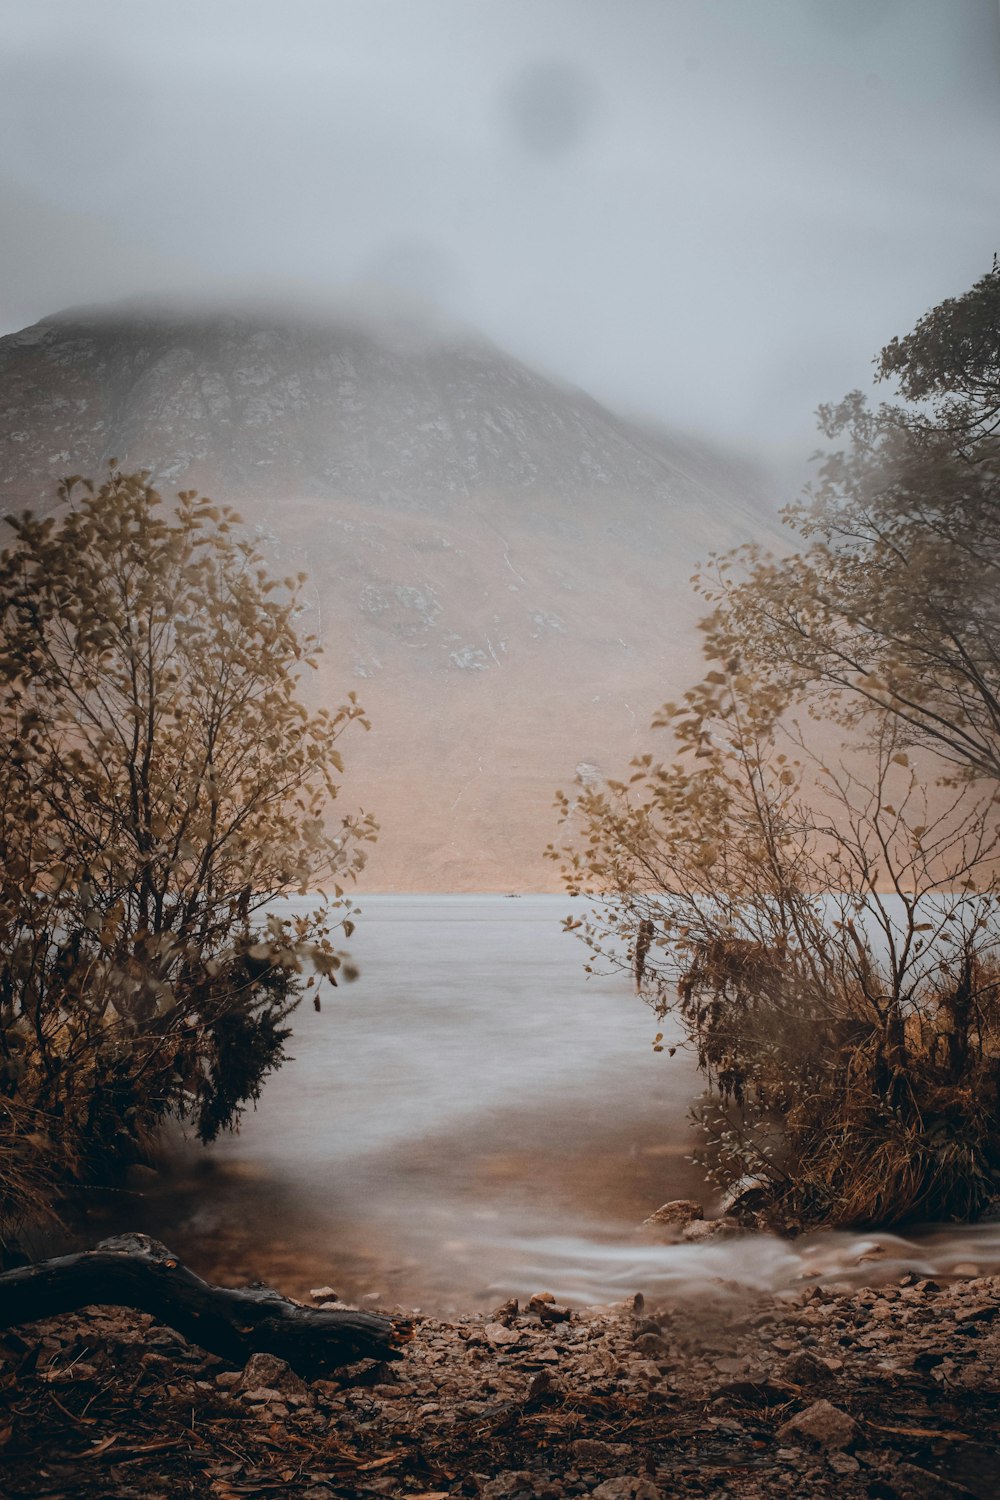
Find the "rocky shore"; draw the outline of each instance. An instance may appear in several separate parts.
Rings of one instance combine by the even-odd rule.
[[[1000,1278],[969,1276],[942,1284],[909,1276],[881,1286],[809,1285],[790,1293],[751,1298],[721,1284],[712,1296],[657,1306],[561,1307],[547,1294],[453,1322],[416,1317],[402,1360],[354,1367],[337,1379],[306,1383],[271,1355],[254,1355],[243,1370],[231,1369],[143,1315],[100,1308],[7,1332],[0,1341],[0,1492],[11,1500],[69,1497],[230,1497],[256,1495],[328,1500],[358,1496],[557,1500],[578,1495],[603,1500],[667,1500],[673,1496],[808,1496],[874,1500],[994,1500],[1000,1491]]]

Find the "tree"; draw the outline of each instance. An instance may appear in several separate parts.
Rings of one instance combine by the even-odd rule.
[[[1000,446],[1000,273],[996,267],[964,297],[942,305],[880,356],[879,375],[896,377],[909,404],[870,411],[858,393],[820,415],[825,433],[850,438],[845,450],[822,457],[818,485],[788,516],[807,546],[780,560],[749,547],[718,560],[701,586],[715,608],[705,625],[706,674],[679,705],[666,704],[655,722],[674,736],[674,760],[636,759],[631,778],[559,800],[569,837],[557,857],[569,891],[596,896],[595,914],[580,926],[595,955],[634,972],[638,986],[672,1030],[656,1047],[692,1042],[709,1083],[710,1160],[720,1182],[752,1176],[759,1208],[775,1223],[885,1223],[920,1217],[973,1217],[994,1201],[1000,1181],[1000,973],[996,900],[1000,758]]]
[[[715,610],[706,623],[706,653],[717,664],[742,659],[790,696],[806,697],[821,715],[856,722],[871,710],[891,712],[915,743],[927,745],[962,777],[1000,778],[1000,269],[997,262],[963,297],[946,301],[920,321],[911,335],[891,341],[876,363],[880,380],[896,379],[907,403],[870,409],[859,391],[819,414],[827,438],[847,437],[847,447],[821,456],[818,482],[785,517],[807,544],[800,552],[779,560],[750,546],[721,559],[701,584]]]
[[[297,697],[300,671],[315,664],[316,642],[298,628],[300,578],[274,582],[256,548],[238,533],[238,515],[186,491],[170,512],[143,475],[113,470],[101,487],[73,478],[59,488],[66,509],[56,518],[9,517],[14,539],[0,558],[0,945],[0,1229],[8,1228],[70,1181],[89,1181],[140,1157],[167,1115],[190,1117],[205,1142],[233,1123],[282,1056],[287,1017],[317,974],[353,973],[333,939],[353,930],[343,885],[357,873],[376,826],[368,816],[343,817],[333,832],[324,821],[342,769],[336,743],[348,723],[367,724],[353,694],[334,712],[310,712]],[[292,915],[276,898],[333,887],[308,916]]]
[[[926,787],[922,766],[902,746],[891,717],[866,756],[821,757],[787,720],[777,720],[765,684],[741,672],[663,715],[680,742],[673,761],[639,757],[627,782],[611,782],[559,799],[568,839],[554,854],[570,894],[591,897],[591,914],[565,923],[584,937],[596,962],[628,971],[663,1025],[654,1042],[656,1051],[691,1044],[710,1090],[699,1116],[709,1138],[705,1163],[718,1185],[753,1182],[752,1207],[781,1229],[811,1224],[883,1224],[918,1218],[969,1218],[986,1210],[1000,1183],[1000,981],[995,886],[984,877],[1000,852],[993,796],[957,787],[945,800]]]

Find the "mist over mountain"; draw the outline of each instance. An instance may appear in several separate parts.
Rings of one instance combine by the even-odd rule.
[[[0,512],[54,508],[56,481],[70,472],[97,477],[112,456],[125,468],[147,468],[165,494],[193,486],[238,508],[282,573],[304,569],[310,576],[311,627],[323,640],[326,655],[309,695],[335,703],[353,686],[373,718],[372,735],[346,743],[345,802],[374,810],[384,829],[364,882],[372,890],[551,889],[555,873],[541,853],[553,833],[552,792],[581,776],[621,773],[646,730],[651,712],[698,673],[697,601],[687,582],[698,559],[776,527],[759,472],[706,445],[622,419],[583,393],[537,373],[469,330],[402,313],[315,318],[275,311],[184,311],[131,308],[64,312],[0,341]]]

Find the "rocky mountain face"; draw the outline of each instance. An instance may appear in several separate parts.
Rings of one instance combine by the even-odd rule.
[[[311,578],[312,627],[326,645],[323,669],[309,691],[336,702],[353,686],[373,719],[372,735],[347,743],[345,799],[374,811],[384,829],[364,882],[372,890],[539,890],[553,887],[556,872],[541,854],[555,830],[551,805],[554,788],[621,770],[645,741],[650,714],[698,672],[696,620],[701,609],[687,582],[695,564],[710,552],[774,529],[753,475],[699,445],[624,421],[582,393],[547,379],[472,334],[400,324],[248,314],[185,315],[128,310],[61,314],[0,341],[0,512],[52,509],[57,478],[70,473],[98,476],[111,456],[125,468],[148,468],[164,493],[193,486],[238,508],[283,573],[304,569]]]

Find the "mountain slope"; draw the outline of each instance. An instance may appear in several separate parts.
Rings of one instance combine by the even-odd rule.
[[[111,456],[128,468],[149,468],[161,489],[196,487],[239,508],[284,572],[306,569],[312,581],[313,627],[327,646],[317,692],[336,700],[353,685],[374,718],[373,735],[348,748],[347,795],[375,811],[385,830],[365,881],[370,889],[541,889],[554,878],[540,852],[552,834],[551,793],[575,775],[620,771],[643,739],[651,712],[697,672],[696,601],[686,583],[696,559],[773,527],[766,511],[752,501],[756,480],[702,447],[623,421],[580,392],[550,381],[468,332],[254,314],[187,315],[121,310],[63,314],[0,341],[0,511],[52,507],[55,480],[68,472],[97,475]]]

